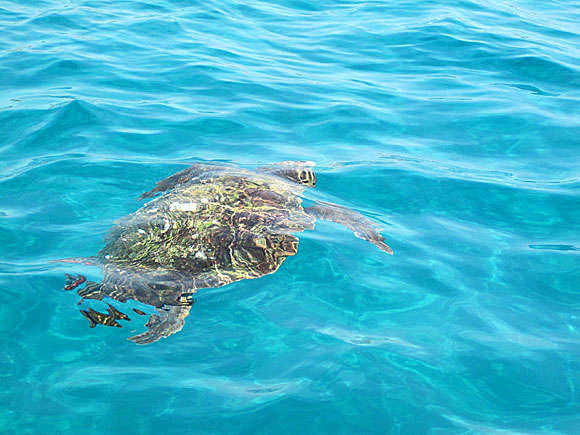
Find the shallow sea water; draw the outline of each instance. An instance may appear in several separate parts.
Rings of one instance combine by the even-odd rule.
[[[580,3],[576,1],[305,1],[1,1],[0,8],[0,433],[42,433],[380,433],[384,434],[457,433],[580,433]],[[76,294],[63,292],[64,273],[82,273],[99,280],[98,268],[50,262],[55,259],[95,255],[114,221],[140,208],[139,194],[190,162],[225,162],[249,168],[282,160],[315,160],[319,184],[306,197],[350,206],[380,224],[395,255],[389,257],[336,224],[319,222],[315,231],[301,234],[299,252],[272,275],[201,292],[182,332],[148,346],[136,346],[125,338],[145,328],[138,318],[121,328],[90,327],[78,311]]]

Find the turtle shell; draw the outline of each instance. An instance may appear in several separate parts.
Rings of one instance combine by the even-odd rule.
[[[260,277],[275,272],[287,256],[296,255],[298,240],[292,233],[314,228],[315,219],[304,211],[301,197],[302,187],[271,174],[227,168],[220,168],[213,171],[207,171],[153,200],[137,211],[119,221],[108,237],[106,245],[98,254],[104,265],[103,285],[113,286],[114,299],[135,299],[157,306],[162,303],[175,304],[175,295],[198,288],[216,287],[240,280]]]

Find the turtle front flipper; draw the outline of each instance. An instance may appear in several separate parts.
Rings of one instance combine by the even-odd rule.
[[[392,255],[393,251],[385,242],[384,238],[379,232],[374,229],[376,225],[356,211],[335,204],[324,202],[320,202],[304,209],[307,213],[319,219],[330,221],[343,225],[350,229],[354,232],[355,236],[371,243],[383,251]]]
[[[160,308],[156,308],[157,314],[152,314],[145,326],[149,329],[145,332],[129,338],[128,339],[139,345],[150,344],[180,331],[184,325],[185,319],[189,314],[190,310],[190,306],[167,306]]]
[[[158,182],[155,188],[140,195],[139,200],[141,200],[155,196],[158,193],[165,192],[172,189],[177,186],[183,184],[196,177],[210,170],[220,169],[219,166],[200,164],[195,164]]]

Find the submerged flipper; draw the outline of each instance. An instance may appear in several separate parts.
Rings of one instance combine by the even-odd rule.
[[[183,328],[185,319],[189,314],[191,306],[167,306],[165,307],[156,309],[157,314],[152,314],[145,326],[149,329],[145,332],[129,338],[128,339],[139,345],[150,344],[178,332]]]
[[[175,300],[170,302],[180,305],[164,305],[156,309],[156,314],[152,314],[146,324],[147,329],[144,333],[128,338],[138,344],[147,344],[152,343],[180,331],[183,327],[185,317],[187,317],[194,302],[193,295],[195,289],[191,292],[183,293]],[[109,287],[100,283],[89,281],[82,275],[75,276],[67,274],[64,290],[72,290],[86,282],[86,286],[76,292],[83,298],[79,304],[85,299],[103,300],[106,296],[125,303],[133,295],[118,293],[115,287]],[[91,308],[87,310],[80,310],[81,314],[88,320],[92,329],[98,324],[107,326],[122,327],[116,320],[131,320],[128,315],[120,311],[108,302],[107,314],[99,312]],[[134,312],[140,315],[145,315],[146,313],[133,307]]]
[[[356,211],[335,204],[324,202],[320,202],[304,209],[307,213],[319,219],[331,221],[345,226],[353,231],[356,237],[368,241],[383,251],[392,255],[393,253],[392,249],[385,243],[384,238],[379,232],[375,230],[376,225]]]

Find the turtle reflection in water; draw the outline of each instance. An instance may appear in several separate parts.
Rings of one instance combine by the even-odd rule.
[[[315,186],[314,162],[282,162],[253,171],[230,167],[196,164],[157,183],[155,188],[141,195],[140,200],[163,193],[132,214],[120,220],[109,234],[106,245],[98,254],[86,260],[103,268],[103,280],[99,283],[88,281],[81,275],[67,275],[66,291],[77,288],[81,298],[101,300],[106,297],[122,302],[132,299],[157,308],[146,323],[147,331],[129,339],[138,344],[151,343],[181,330],[197,289],[219,287],[239,280],[256,278],[275,272],[286,258],[297,253],[298,239],[294,234],[313,227],[316,219],[328,220],[347,226],[358,237],[368,241],[386,253],[393,254],[371,222],[355,211],[331,203],[317,203],[305,208],[301,205],[304,188]],[[81,311],[93,328],[97,323],[120,327],[116,320],[128,320],[128,316],[109,304],[108,315],[94,310]],[[146,313],[133,309],[139,314]]]

